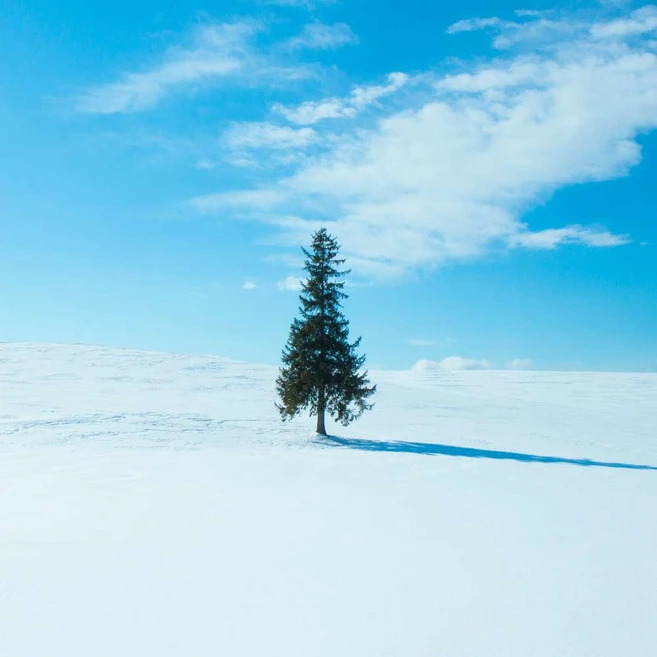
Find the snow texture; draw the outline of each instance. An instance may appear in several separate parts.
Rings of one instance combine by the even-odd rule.
[[[347,429],[330,427],[338,437],[319,441],[308,418],[281,425],[274,407],[275,368],[210,357],[184,356],[84,346],[5,344],[0,349],[0,655],[11,657],[257,657],[655,657],[657,606],[657,375],[472,371],[374,372],[372,378],[379,386],[375,410]]]

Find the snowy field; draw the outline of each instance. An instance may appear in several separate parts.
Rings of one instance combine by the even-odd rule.
[[[376,409],[351,427],[328,427],[340,438],[317,441],[309,418],[283,426],[274,407],[274,368],[219,359],[75,346],[0,344],[0,656],[18,657],[655,657],[657,646],[657,375],[508,372],[371,372],[379,387]]]

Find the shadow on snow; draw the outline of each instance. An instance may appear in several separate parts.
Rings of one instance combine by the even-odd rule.
[[[499,460],[509,460],[527,463],[548,463],[565,464],[589,467],[600,467],[639,470],[657,470],[656,466],[611,462],[604,462],[591,460],[537,455],[505,451],[482,449],[431,443],[396,441],[382,441],[346,438],[331,436],[317,438],[321,444],[332,446],[365,451],[403,453],[426,455],[438,455],[455,457],[476,458]]]

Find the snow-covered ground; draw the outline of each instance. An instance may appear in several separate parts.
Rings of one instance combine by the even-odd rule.
[[[274,407],[274,368],[219,359],[80,346],[0,344],[0,655],[8,657],[270,657],[655,657],[657,636],[657,374],[627,374],[502,372],[373,372],[379,386],[376,409],[350,428],[334,428],[337,439],[317,441],[309,418],[281,425]]]

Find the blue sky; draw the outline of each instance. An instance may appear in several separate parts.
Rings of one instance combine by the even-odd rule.
[[[430,369],[495,367],[657,371],[657,6],[626,2],[431,3],[415,1],[379,3],[309,1],[188,3],[118,1],[102,7],[90,2],[9,1],[0,12],[0,339],[98,343],[193,353],[209,353],[276,364],[297,304],[300,247],[321,224],[339,237],[353,272],[347,312],[373,367],[408,368],[418,361]]]

